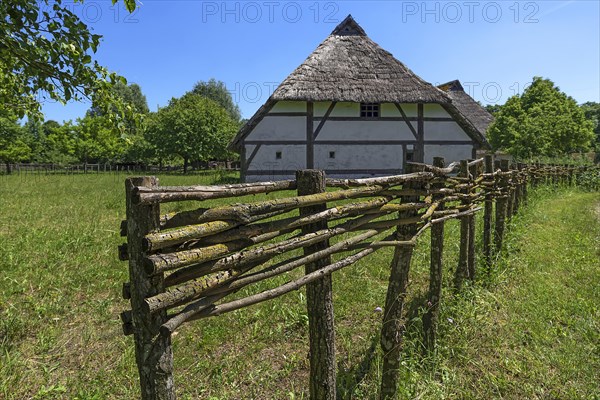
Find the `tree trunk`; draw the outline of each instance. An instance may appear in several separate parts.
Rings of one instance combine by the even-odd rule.
[[[188,166],[188,158],[186,157],[184,157],[184,161],[183,172],[185,174],[187,174]]]

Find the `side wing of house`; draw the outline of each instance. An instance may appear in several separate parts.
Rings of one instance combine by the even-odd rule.
[[[274,104],[242,140],[242,178],[246,182],[293,178],[296,170],[308,168],[324,169],[329,177],[354,178],[400,174],[403,170],[403,166],[406,161],[432,162],[434,156],[442,156],[449,162],[472,157],[476,146],[474,141],[440,104],[400,104],[384,103],[376,105],[376,111],[364,104],[347,102],[317,102],[281,101]]]

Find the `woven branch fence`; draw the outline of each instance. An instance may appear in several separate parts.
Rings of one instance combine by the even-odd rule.
[[[501,251],[506,223],[527,200],[528,187],[542,183],[570,183],[584,168],[571,166],[509,165],[508,161],[494,162],[491,155],[481,159],[444,165],[444,159],[436,158],[433,165],[410,163],[405,175],[360,179],[325,179],[323,171],[309,170],[298,171],[295,180],[218,186],[160,187],[153,176],[126,179],[127,220],[121,224],[121,235],[127,237],[127,243],[119,247],[119,259],[129,261],[130,282],[123,285],[123,297],[131,301],[131,310],[121,314],[125,335],[133,334],[143,399],[174,399],[172,333],[186,322],[213,317],[275,298],[305,286],[309,321],[310,361],[309,391],[312,400],[334,400],[336,396],[336,371],[331,274],[385,247],[394,247],[381,331],[383,365],[380,395],[382,399],[393,398],[397,388],[402,334],[404,330],[404,300],[407,290],[411,259],[417,240],[428,228],[431,232],[430,276],[426,312],[423,317],[424,343],[429,351],[435,348],[441,294],[444,223],[450,219],[460,219],[460,254],[452,284],[459,290],[465,281],[474,279],[476,273],[488,273],[495,252]],[[216,206],[166,214],[160,212],[160,203],[220,199],[296,190],[298,195],[267,200]],[[281,275],[289,275],[287,283],[245,296],[232,296],[236,292]],[[481,209],[483,213],[483,258],[475,268],[475,216]],[[299,278],[289,272],[304,266],[305,273]],[[332,262],[332,255],[338,255],[339,260]]]

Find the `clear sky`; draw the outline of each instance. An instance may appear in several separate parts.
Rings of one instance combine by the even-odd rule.
[[[484,104],[504,103],[509,96],[522,92],[534,75],[552,79],[561,89],[580,103],[591,101],[600,102],[600,0],[554,1],[286,1],[271,0],[259,1],[144,0],[132,15],[126,13],[122,1],[113,6],[109,0],[85,0],[84,4],[63,2],[74,10],[103,40],[95,58],[103,65],[140,85],[153,111],[192,88],[195,83],[213,78],[224,82],[241,109],[243,117],[248,118],[265,102],[277,85],[299,65],[331,32],[350,13],[371,38],[425,80],[435,85],[459,78],[468,93]],[[80,103],[58,104],[46,103],[43,108],[46,118],[61,121],[83,117],[90,104]]]

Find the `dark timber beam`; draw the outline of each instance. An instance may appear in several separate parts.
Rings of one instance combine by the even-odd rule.
[[[313,140],[316,139],[323,127],[325,123],[328,119],[330,115],[335,107],[337,103],[336,101],[333,101],[330,105],[325,114],[323,118],[320,122],[315,131],[313,136]]]
[[[314,106],[313,102],[307,102],[307,107],[306,130],[306,169],[314,169],[314,144],[313,131],[314,133],[313,124],[314,110]]]
[[[417,106],[418,111],[417,130],[417,150],[415,156],[415,161],[423,163],[424,161],[424,106],[421,102]]]
[[[402,116],[402,117],[405,122],[416,139],[418,140],[418,134],[410,122],[406,114],[400,105],[401,104],[395,103],[394,104]]]

